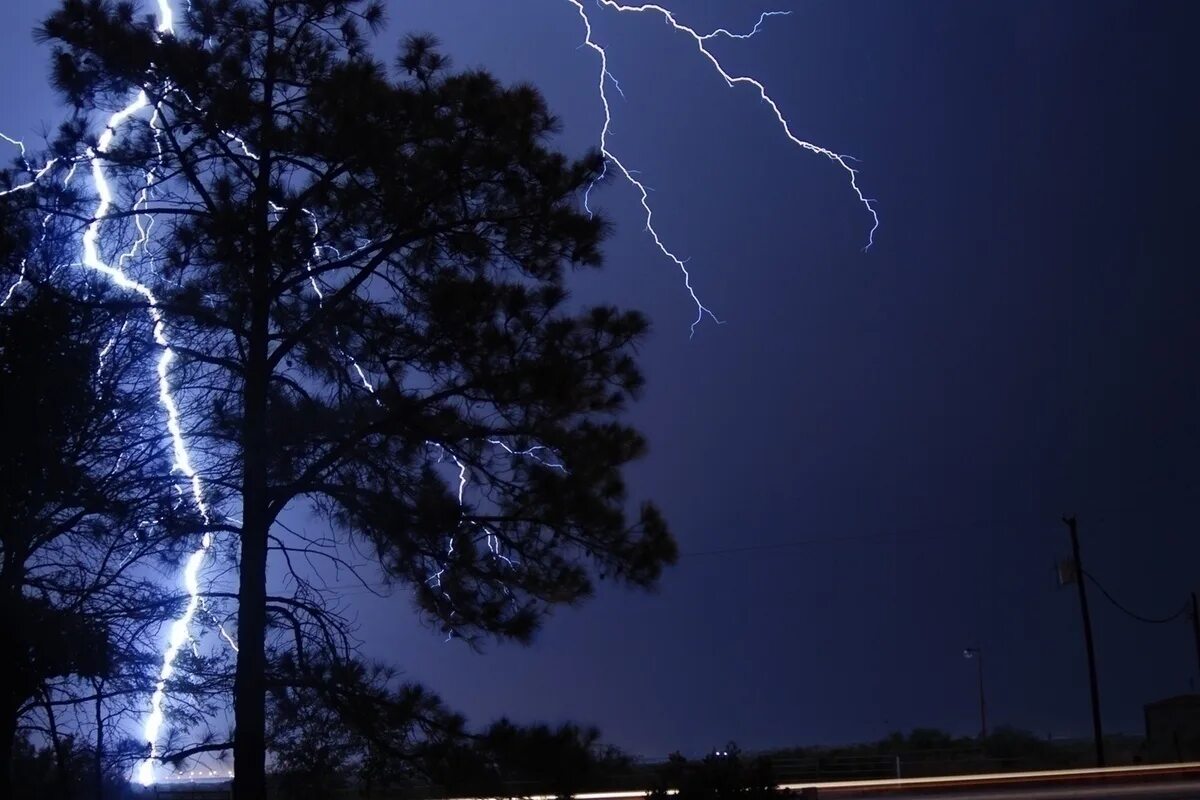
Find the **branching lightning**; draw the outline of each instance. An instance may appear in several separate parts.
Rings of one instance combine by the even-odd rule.
[[[0,191],[0,197],[31,189],[36,186],[58,163],[57,159],[50,159],[39,169],[35,171],[28,162],[26,148],[23,141],[12,138],[0,132],[1,139],[17,147],[25,170],[31,174],[30,180],[4,190]],[[28,254],[20,260],[17,276],[5,292],[4,296],[0,301],[0,307],[5,307],[25,280],[28,261]],[[48,231],[47,227],[53,216],[51,212],[42,217],[41,226],[41,236],[38,242],[38,246],[45,241]],[[70,180],[75,164],[67,174],[66,183]]]
[[[203,482],[189,452],[170,374],[177,356],[170,343],[167,319],[151,287],[128,275],[124,265],[144,253],[151,240],[153,217],[135,213],[145,208],[157,182],[157,164],[150,166],[132,204],[137,235],[130,248],[111,261],[104,259],[100,245],[102,229],[115,201],[106,176],[105,158],[123,125],[145,113],[161,159],[160,106],[151,104],[146,88],[139,89],[126,106],[110,115],[96,144],[70,163],[64,182],[69,182],[80,164],[88,165],[98,203],[80,238],[83,267],[105,277],[111,284],[144,300],[152,326],[152,338],[161,352],[156,365],[159,402],[165,413],[165,430],[171,442],[174,469],[185,479],[190,503],[195,506],[206,528],[199,546],[186,559],[182,579],[189,599],[181,615],[171,623],[142,736],[149,743],[150,755],[136,766],[134,779],[147,786],[155,781],[155,764],[162,754],[158,743],[163,726],[166,686],[175,669],[174,662],[181,648],[191,640],[190,627],[198,611],[209,615],[200,588],[200,575],[214,542],[210,528],[213,515],[205,496]],[[744,84],[755,91],[792,145],[830,160],[847,173],[852,191],[873,219],[864,250],[872,245],[880,221],[872,200],[863,194],[851,158],[799,138],[762,82],[752,76],[731,74],[708,47],[715,39],[747,40],[758,34],[769,18],[790,14],[785,11],[763,11],[750,31],[738,34],[724,27],[705,34],[679,21],[671,10],[654,3],[627,5],[615,0],[595,0],[597,6],[617,13],[657,15],[676,32],[688,38],[729,88]],[[680,270],[686,292],[697,309],[691,332],[706,318],[722,322],[700,298],[686,260],[669,247],[657,230],[647,184],[614,151],[610,142],[613,116],[608,93],[609,84],[623,97],[622,86],[610,71],[607,49],[595,39],[591,18],[583,0],[566,0],[577,12],[583,27],[583,43],[600,59],[596,87],[604,115],[598,142],[605,163],[597,182],[612,168],[637,191],[647,232],[662,255]],[[473,461],[448,443],[429,441],[430,457],[453,462],[457,476],[455,492],[465,522]],[[529,459],[544,468],[568,472],[554,449],[536,443],[520,449],[496,437],[481,442],[502,451],[510,459]],[[0,133],[0,137],[17,148],[29,179],[0,192],[0,197],[36,187],[62,160],[51,159],[38,168],[28,163],[24,143]],[[318,303],[325,303],[326,293],[312,270],[327,250],[341,256],[331,245],[320,244],[320,223],[309,209],[301,209],[311,222],[313,239],[310,282]],[[486,526],[475,522],[473,541],[486,547],[493,558],[514,570],[521,566],[506,554],[500,537]],[[455,534],[449,535],[443,562],[428,577],[428,587],[441,590],[443,577],[455,557]],[[371,379],[355,357],[342,346],[341,353],[362,388],[382,402]],[[156,0],[159,36],[174,36],[174,11],[169,0]],[[8,303],[26,278],[24,259],[13,282],[0,297],[0,307]],[[257,159],[244,140],[232,132],[223,132],[248,158]],[[237,644],[217,621],[220,634],[235,652]],[[170,85],[162,87],[166,94],[176,93],[195,106],[186,94]],[[591,184],[583,196],[583,205],[590,212]],[[41,221],[44,241],[53,211]],[[101,353],[101,368],[113,341]]]
[[[867,209],[873,221],[864,250],[872,245],[880,221],[872,200],[866,197],[857,183],[857,171],[847,163],[850,158],[802,139],[796,135],[774,99],[769,95],[763,83],[751,76],[736,76],[729,73],[707,46],[707,42],[716,38],[748,39],[757,34],[768,17],[786,15],[791,12],[763,12],[750,32],[736,35],[723,27],[704,35],[677,20],[673,12],[657,4],[626,5],[613,0],[596,0],[597,5],[622,13],[648,13],[660,15],[673,29],[690,37],[702,55],[730,88],[741,83],[753,87],[768,106],[790,142],[796,146],[828,158],[848,173],[850,185],[860,203]],[[696,307],[696,317],[691,326],[692,335],[706,315],[719,325],[722,321],[700,299],[693,285],[687,262],[666,246],[653,224],[653,209],[649,203],[648,187],[612,151],[609,145],[612,121],[612,112],[606,90],[606,82],[611,81],[621,93],[620,86],[609,71],[607,50],[594,39],[591,20],[582,0],[567,0],[578,12],[584,27],[585,35],[583,44],[600,56],[600,72],[597,87],[604,114],[604,120],[600,134],[600,150],[605,159],[605,173],[610,162],[638,192],[641,206],[645,214],[645,228],[662,254],[676,265],[683,275],[685,288]],[[585,207],[589,196],[585,194]]]

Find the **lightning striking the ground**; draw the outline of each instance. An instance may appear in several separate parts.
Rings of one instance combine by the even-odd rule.
[[[156,366],[160,403],[165,412],[165,424],[174,457],[173,468],[189,483],[192,501],[206,527],[212,523],[211,511],[206,501],[201,477],[194,465],[184,436],[179,407],[175,399],[170,374],[176,355],[168,338],[167,322],[154,293],[147,285],[129,276],[122,267],[149,238],[149,229],[137,220],[138,237],[130,251],[122,255],[115,265],[105,259],[100,247],[101,228],[115,200],[105,172],[105,158],[123,125],[150,105],[146,92],[140,89],[129,103],[109,117],[95,146],[87,149],[84,154],[98,199],[91,221],[85,228],[81,240],[83,267],[103,275],[116,287],[140,296],[145,302],[151,319],[154,341],[161,351]],[[179,651],[190,638],[190,625],[202,604],[199,575],[213,543],[212,532],[204,531],[199,546],[186,560],[182,581],[189,597],[184,611],[171,625],[156,684],[150,699],[150,709],[143,725],[143,739],[150,747],[149,757],[137,766],[134,777],[146,786],[154,782],[154,764],[159,755],[159,737],[165,720],[163,708],[167,683],[174,671],[174,663]],[[158,0],[158,34],[173,34],[173,11],[167,0]],[[26,182],[8,189],[7,193],[33,188],[56,164],[50,160]],[[148,170],[144,189],[134,207],[144,204],[154,183],[153,172]],[[4,303],[9,301],[24,277],[23,261],[20,274],[5,296]],[[4,135],[5,140],[17,146],[24,159],[25,149],[21,142]],[[153,127],[158,114],[157,106],[149,123]],[[224,638],[232,643],[228,634],[222,630]]]
[[[95,148],[87,151],[93,183],[101,200],[83,237],[84,266],[106,276],[114,285],[141,296],[146,302],[153,325],[153,337],[161,352],[157,365],[159,400],[166,413],[166,425],[172,444],[175,469],[182,474],[190,485],[192,499],[206,526],[211,524],[211,514],[205,499],[201,476],[194,466],[183,433],[179,409],[174,396],[169,374],[176,355],[168,338],[166,320],[155,295],[148,286],[128,276],[119,265],[111,265],[102,258],[98,243],[102,223],[112,203],[111,189],[106,179],[103,159],[124,122],[150,104],[144,91],[140,91],[133,101],[110,118]],[[164,720],[163,706],[167,682],[174,671],[174,663],[179,651],[190,637],[190,626],[201,603],[199,573],[213,543],[212,533],[207,531],[202,536],[200,547],[188,557],[182,578],[189,598],[183,613],[170,626],[167,647],[163,655],[157,683],[151,696],[149,713],[144,724],[142,737],[150,746],[150,755],[137,766],[136,780],[143,785],[153,784],[155,763],[160,754],[159,739]],[[160,0],[160,32],[169,33],[170,10],[165,1]]]
[[[69,182],[77,165],[87,165],[98,201],[80,239],[81,265],[144,301],[152,326],[152,338],[160,353],[156,366],[158,394],[176,470],[189,490],[185,493],[208,529],[216,515],[206,499],[202,477],[191,457],[171,376],[178,357],[170,341],[169,321],[149,285],[132,277],[124,267],[149,245],[153,220],[135,213],[145,207],[156,185],[155,165],[147,169],[143,183],[131,201],[137,235],[129,249],[112,259],[105,259],[101,245],[103,228],[116,202],[106,174],[106,158],[122,128],[132,119],[144,117],[157,142],[161,106],[150,103],[147,87],[136,87],[130,102],[107,118],[98,141],[71,164],[64,181]],[[597,7],[621,14],[658,16],[675,32],[689,39],[727,87],[748,86],[759,96],[792,146],[826,158],[847,173],[850,187],[872,220],[865,249],[871,246],[880,221],[873,200],[864,195],[849,157],[800,138],[760,79],[730,73],[709,47],[715,39],[748,40],[758,34],[770,18],[790,14],[786,11],[763,11],[749,32],[737,33],[722,27],[705,34],[679,21],[673,12],[658,4],[625,5],[617,0],[595,0]],[[608,94],[610,84],[623,97],[622,87],[610,70],[608,49],[596,39],[590,12],[582,0],[565,0],[578,14],[584,33],[582,46],[598,56],[599,70],[595,86],[604,115],[598,143],[605,163],[600,179],[612,168],[633,187],[638,196],[647,233],[663,256],[680,270],[685,289],[696,310],[691,332],[706,318],[723,323],[699,296],[686,260],[675,253],[657,230],[648,186],[614,151],[611,141],[613,113]],[[190,629],[197,612],[207,612],[200,585],[201,574],[215,541],[207,529],[185,563],[181,580],[189,598],[181,615],[169,625],[166,645],[141,734],[149,746],[149,756],[135,767],[134,780],[145,785],[155,783],[165,716],[166,689],[180,649],[192,639]],[[441,442],[426,442],[431,458],[453,462],[456,478],[447,478],[466,519],[471,467],[457,447]],[[477,443],[493,446],[498,457],[531,460],[543,468],[568,471],[554,451],[537,443],[515,446],[498,438]],[[28,162],[24,143],[0,133],[1,138],[17,148],[29,179],[0,191],[1,196],[35,188],[62,162],[53,158],[38,168]],[[502,540],[484,525],[476,526],[471,537],[512,570],[521,566],[505,553]],[[160,37],[174,36],[175,13],[169,0],[157,0],[157,31]],[[455,534],[449,535],[444,561],[432,570],[427,585],[437,590],[455,555]],[[354,355],[342,349],[342,355],[363,389],[374,395],[377,388]],[[311,221],[314,242],[310,270],[332,246],[319,243],[320,223],[308,209],[300,209]],[[0,307],[8,303],[26,278],[24,260],[15,279],[0,298]],[[326,291],[314,275],[309,279],[320,304],[326,300]],[[249,158],[257,158],[238,135],[224,132]],[[218,621],[217,629],[235,652],[237,646]],[[589,212],[592,185],[582,201]],[[43,240],[52,215],[47,215],[42,224]],[[164,96],[175,90],[161,86]]]

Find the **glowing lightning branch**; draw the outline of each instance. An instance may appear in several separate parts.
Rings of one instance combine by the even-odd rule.
[[[556,461],[546,461],[540,453],[554,453],[551,449],[543,445],[539,445],[533,446],[521,451],[515,450],[501,440],[495,439],[487,439],[488,443],[499,447],[505,451],[511,456],[518,457],[528,457],[545,467],[558,470],[564,473],[567,472],[566,466]]]
[[[30,173],[32,177],[27,181],[5,190],[0,190],[0,197],[31,189],[57,164],[57,159],[49,159],[43,167],[35,172],[28,162],[26,148],[22,141],[10,137],[0,132],[1,139],[17,147],[26,171]],[[0,302],[0,307],[4,307],[11,301],[13,296],[25,280],[29,255],[27,254],[21,259],[17,276],[13,283],[9,286]],[[39,247],[45,240],[48,233],[48,225],[54,214],[49,213],[43,216],[41,223],[41,236],[38,242]],[[72,173],[68,172],[67,181],[69,181]]]
[[[326,294],[312,269],[322,258],[326,249],[339,259],[343,255],[333,246],[320,244],[320,222],[310,209],[300,208],[301,212],[309,219],[313,241],[311,256],[306,265],[310,285],[320,305],[324,303]],[[439,463],[448,456],[458,468],[457,500],[459,507],[465,511],[465,495],[469,480],[469,468],[463,460],[443,444],[427,440],[426,446],[437,450]],[[549,447],[537,445],[518,452],[499,439],[486,439],[488,443],[501,448],[513,457],[527,457],[546,467],[566,471],[565,465],[544,459],[541,453],[554,453]],[[440,591],[443,598],[453,606],[453,600],[442,586],[442,579],[455,552],[454,535],[448,537],[445,559],[426,581],[430,588]],[[354,355],[339,344],[339,352],[357,375],[360,385],[373,397],[376,404],[382,406],[383,402],[377,394],[376,388]],[[504,553],[500,536],[481,524],[480,528],[485,535],[484,543],[492,557],[514,570],[520,565]],[[271,203],[272,213],[280,214],[286,209],[275,203]],[[252,158],[258,158],[242,143],[243,151]],[[342,339],[340,330],[336,326],[333,333],[338,341]],[[451,608],[450,615],[451,620],[457,612]],[[506,586],[505,591],[511,597],[513,592]],[[446,642],[454,637],[451,629]]]
[[[9,188],[0,192],[1,197],[34,187],[53,167],[57,163],[57,159],[51,159],[41,168],[35,172],[26,159],[26,149],[23,141],[12,138],[0,132],[0,138],[18,148],[26,170],[32,174],[31,179],[21,184]]]
[[[591,22],[581,0],[567,0],[577,9],[585,27],[585,44],[600,56],[601,68],[598,84],[599,95],[603,106],[605,119],[600,135],[600,149],[607,163],[612,163],[640,195],[640,203],[645,213],[645,225],[658,249],[679,268],[684,278],[684,285],[696,308],[697,315],[691,326],[692,334],[705,315],[718,324],[722,322],[699,298],[691,282],[691,275],[684,260],[666,247],[653,224],[653,210],[649,202],[648,189],[620,159],[612,153],[608,145],[612,117],[605,82],[616,79],[609,74],[606,50],[593,40]]]
[[[597,4],[618,12],[658,14],[675,30],[685,34],[693,40],[701,54],[706,58],[729,87],[744,83],[754,88],[763,102],[767,104],[789,140],[796,146],[832,160],[848,173],[851,187],[860,202],[871,215],[873,222],[865,249],[870,248],[880,221],[872,201],[864,195],[857,182],[857,171],[847,163],[850,158],[797,137],[775,101],[767,92],[763,83],[749,76],[736,76],[729,73],[714,54],[707,48],[707,42],[716,38],[748,39],[757,34],[768,17],[786,15],[791,12],[763,12],[751,31],[744,34],[735,34],[722,27],[706,35],[678,22],[672,11],[656,4],[625,5],[614,0],[596,0]],[[604,113],[604,121],[600,134],[600,150],[607,163],[612,163],[640,195],[640,203],[645,213],[645,225],[658,249],[679,268],[683,275],[685,287],[696,307],[697,315],[691,326],[692,335],[698,325],[706,315],[719,324],[721,320],[700,300],[694,288],[686,262],[666,246],[653,225],[653,210],[649,202],[648,189],[610,149],[608,139],[611,131],[612,115],[605,82],[610,81],[620,90],[619,85],[609,71],[607,50],[594,40],[591,22],[582,0],[567,0],[578,12],[585,29],[584,45],[596,52],[600,59],[599,94]],[[585,208],[588,202],[588,194],[584,193]]]

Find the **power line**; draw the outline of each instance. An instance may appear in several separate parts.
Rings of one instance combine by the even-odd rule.
[[[1190,605],[1190,600],[1183,605],[1179,610],[1170,616],[1159,618],[1152,618],[1135,613],[1124,606],[1109,592],[1105,588],[1091,573],[1085,571],[1083,574],[1092,582],[1113,606],[1137,621],[1149,624],[1163,624],[1173,622],[1188,612]]]

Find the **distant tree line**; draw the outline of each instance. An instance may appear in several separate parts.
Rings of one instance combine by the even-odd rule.
[[[769,800],[795,794],[780,788],[781,784],[894,777],[895,761],[898,757],[907,777],[1088,766],[1088,741],[1054,741],[1017,729],[999,728],[983,742],[928,728],[893,734],[879,741],[844,746],[802,747],[748,754],[732,743],[702,757],[688,758],[676,752],[663,761],[639,760],[602,741],[597,729],[578,725],[519,725],[504,719],[474,733],[461,726],[447,735],[428,738],[407,750],[402,759],[374,762],[382,771],[361,767],[370,760],[341,722],[330,717],[327,724],[308,724],[303,734],[279,748],[286,755],[267,776],[271,795],[282,800],[314,800],[331,797],[434,798],[475,797],[515,798],[543,794],[563,798],[599,791],[644,791],[648,800],[676,797],[682,800]],[[40,800],[61,795],[64,780],[73,798],[95,798],[92,745],[68,740],[60,754],[21,738],[15,751],[13,800]],[[122,774],[111,771],[104,776],[105,797],[112,799],[137,796]],[[1113,736],[1110,741],[1125,763],[1135,763],[1141,743],[1137,737]],[[436,705],[433,697],[416,692],[405,701],[429,709]]]
[[[912,777],[1003,771],[1078,768],[1092,766],[1089,742],[1057,740],[1012,727],[1003,726],[993,730],[986,738],[957,736],[933,728],[918,728],[906,733],[895,732],[879,741],[841,746],[821,746],[786,748],[764,754],[787,779],[824,780]],[[1142,758],[1143,741],[1141,737],[1113,736],[1112,741],[1118,763],[1135,763]]]

